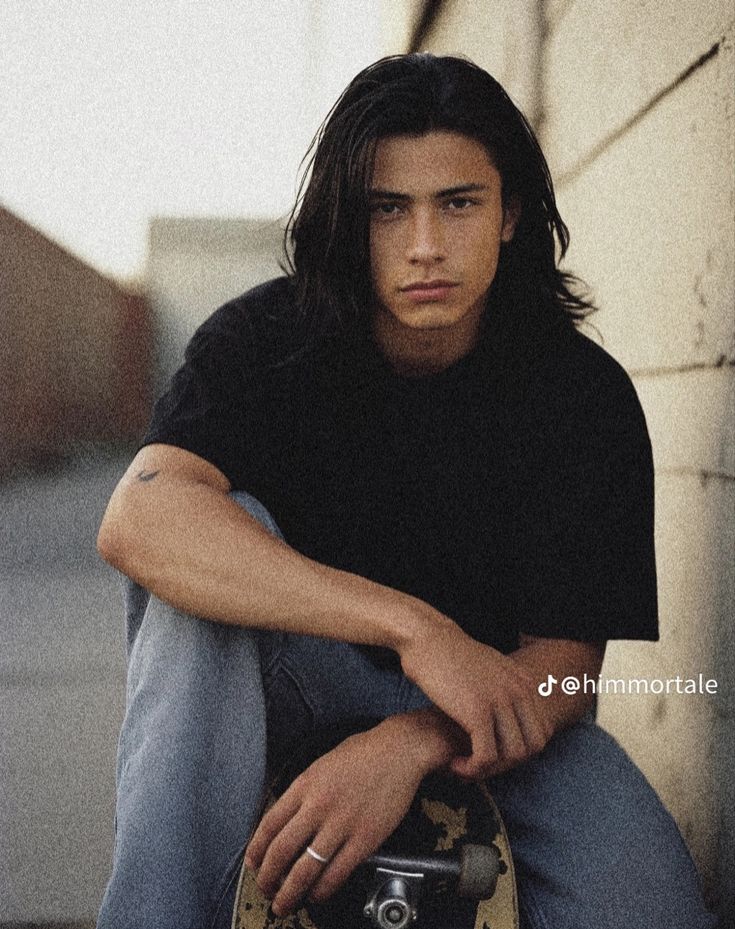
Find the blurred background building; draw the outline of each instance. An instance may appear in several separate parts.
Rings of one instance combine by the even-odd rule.
[[[567,265],[587,281],[603,309],[592,319],[607,348],[631,373],[645,409],[655,454],[661,642],[608,647],[605,678],[716,678],[716,695],[602,696],[598,719],[631,753],[671,809],[698,864],[708,899],[729,926],[735,921],[735,781],[729,773],[735,759],[735,569],[735,434],[735,184],[734,11],[729,0],[666,2],[582,0],[416,0],[172,3],[25,3],[0,5],[0,204],[0,744],[0,926],[91,926],[108,875],[112,845],[115,749],[124,703],[124,645],[118,579],[95,555],[94,539],[107,499],[135,450],[154,397],[177,364],[193,328],[220,303],[278,272],[283,220],[294,198],[299,160],[338,93],[361,67],[386,54],[414,49],[466,54],[497,76],[533,122],[550,163],[562,213],[573,234]]]

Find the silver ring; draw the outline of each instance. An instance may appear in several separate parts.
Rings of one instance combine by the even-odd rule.
[[[311,857],[320,863],[325,864],[329,862],[329,857],[325,857],[316,852],[311,846],[307,846],[306,853]]]

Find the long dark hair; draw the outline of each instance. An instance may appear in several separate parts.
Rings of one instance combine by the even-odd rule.
[[[517,197],[522,211],[513,239],[502,247],[497,273],[488,300],[513,323],[522,322],[543,328],[552,323],[573,325],[594,310],[593,303],[575,291],[581,282],[557,266],[569,246],[569,233],[557,209],[549,169],[531,126],[498,82],[468,59],[424,53],[385,57],[365,69],[352,80],[333,107],[308,149],[298,196],[286,228],[287,271],[292,279],[311,341],[335,332],[365,329],[372,305],[369,248],[369,191],[377,142],[384,137],[404,134],[417,135],[436,130],[458,132],[481,143],[501,175],[504,204]]]

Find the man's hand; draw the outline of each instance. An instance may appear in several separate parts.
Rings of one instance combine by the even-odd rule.
[[[455,757],[449,769],[459,776],[471,779],[483,779],[500,773],[521,763],[542,750],[554,733],[554,726],[537,691],[535,679],[522,664],[469,637],[453,621],[433,622],[403,644],[399,652],[404,673],[419,686],[432,702],[460,727],[468,735],[467,755]]]
[[[317,901],[325,900],[338,889],[358,864],[374,852],[395,829],[407,812],[422,779],[434,765],[430,745],[402,738],[400,718],[388,720],[371,730],[348,738],[332,751],[318,759],[296,779],[264,817],[253,836],[246,851],[245,862],[258,871],[258,885],[267,898],[273,898],[273,910],[278,916],[291,912],[307,894]],[[325,865],[304,852],[308,844],[320,855],[329,859]]]
[[[588,642],[532,636],[521,633],[519,648],[508,657],[522,667],[533,677],[537,690],[539,685],[547,682],[549,673],[559,680],[571,675],[581,682],[586,676],[595,681],[601,670],[607,642]],[[540,697],[542,711],[556,731],[573,724],[578,721],[593,704],[594,694],[581,689],[575,693],[567,694],[559,687],[548,696]]]

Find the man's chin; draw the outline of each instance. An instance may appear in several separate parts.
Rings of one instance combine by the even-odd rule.
[[[426,305],[409,312],[404,312],[393,314],[397,322],[404,327],[419,331],[438,331],[450,329],[459,324],[462,318],[457,312],[437,305]]]

